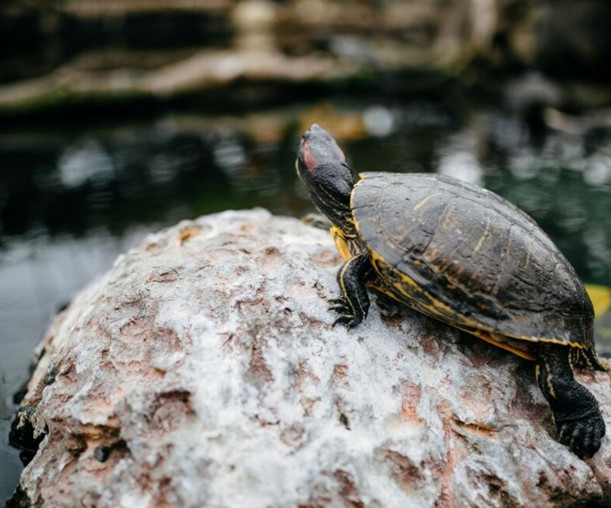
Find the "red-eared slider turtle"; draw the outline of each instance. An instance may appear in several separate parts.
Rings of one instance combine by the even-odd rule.
[[[332,222],[331,230],[340,254],[346,259],[337,276],[341,297],[331,300],[332,307],[339,315],[336,321],[352,329],[367,316],[370,303],[366,285],[410,307],[536,362],[536,376],[539,386],[550,405],[560,441],[581,457],[591,457],[600,447],[606,429],[596,399],[585,387],[574,380],[573,366],[605,370],[595,355],[593,340],[593,306],[573,268],[548,237],[529,216],[496,194],[476,186],[449,177],[427,174],[362,173],[355,179],[342,151],[331,136],[318,125],[313,125],[303,136],[297,159],[297,170],[318,210]]]

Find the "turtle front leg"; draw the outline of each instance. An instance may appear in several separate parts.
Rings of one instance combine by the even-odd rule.
[[[367,315],[369,309],[370,301],[365,287],[368,277],[372,270],[369,253],[362,253],[347,260],[342,266],[337,274],[337,279],[342,295],[337,298],[329,299],[330,309],[336,311],[339,315],[332,325],[343,324],[350,328],[357,326]]]
[[[565,347],[546,347],[539,357],[536,369],[537,381],[552,410],[554,422],[557,429],[559,441],[566,445],[577,455],[582,458],[593,456],[600,448],[602,438],[605,434],[605,424],[599,410],[598,402],[590,391],[576,381],[569,360],[569,349]]]

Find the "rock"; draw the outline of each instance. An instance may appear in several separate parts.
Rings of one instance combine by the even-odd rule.
[[[82,292],[51,326],[41,346],[43,351],[23,402],[21,431],[30,425],[45,438],[21,477],[20,487],[35,506],[181,506],[250,507],[333,506],[568,506],[611,499],[611,448],[608,437],[594,458],[583,462],[553,439],[550,410],[534,382],[534,365],[408,310],[400,317],[382,317],[374,304],[367,320],[353,331],[333,327],[325,298],[337,294],[335,274],[340,262],[328,233],[307,226],[294,219],[274,217],[264,210],[221,213],[182,223],[145,239],[142,244],[120,257],[109,272]],[[610,375],[596,372],[578,375],[598,398],[609,427]]]

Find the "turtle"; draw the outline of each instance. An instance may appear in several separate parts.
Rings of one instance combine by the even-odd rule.
[[[329,300],[331,310],[338,313],[333,325],[341,324],[350,329],[360,324],[367,316],[370,305],[369,290],[400,306],[404,305],[534,362],[536,381],[550,406],[558,440],[581,458],[592,457],[599,449],[606,429],[597,401],[591,392],[574,378],[573,368],[607,369],[596,356],[593,338],[593,306],[573,267],[531,217],[510,202],[489,190],[448,176],[426,173],[364,172],[355,177],[342,151],[330,134],[315,123],[302,136],[295,167],[318,211],[329,221],[331,234],[344,262],[336,274],[341,296]]]

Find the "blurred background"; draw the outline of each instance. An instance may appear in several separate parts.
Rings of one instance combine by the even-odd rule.
[[[300,216],[312,208],[293,170],[300,134],[314,121],[335,134],[356,171],[439,172],[480,184],[504,196],[531,214],[556,242],[586,282],[611,286],[611,3],[605,0],[178,0],[2,0],[0,12],[0,501],[9,498],[22,470],[17,451],[7,445],[10,420],[35,347],[53,316],[87,283],[110,267],[115,257],[150,232],[178,221],[222,210],[262,206],[278,214]],[[602,319],[596,327],[598,350],[611,356],[611,323]]]

